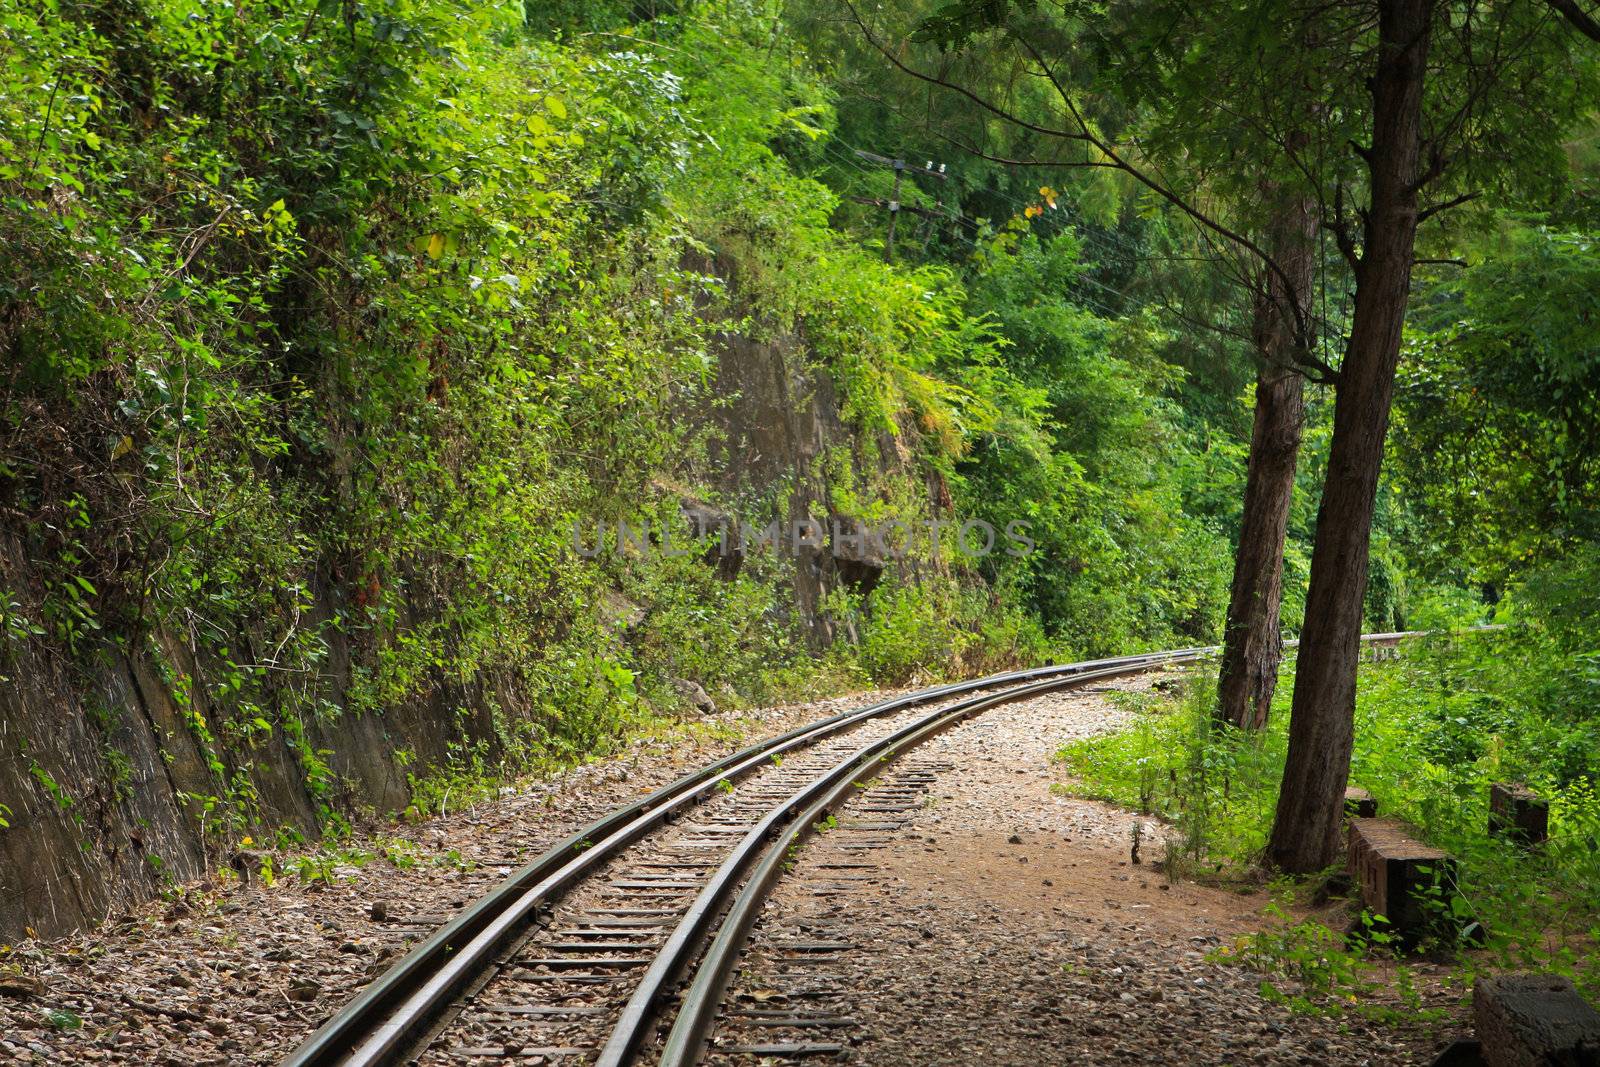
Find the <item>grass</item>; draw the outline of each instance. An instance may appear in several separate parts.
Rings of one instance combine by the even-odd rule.
[[[1072,778],[1067,790],[1157,817],[1169,827],[1165,862],[1171,874],[1233,876],[1245,874],[1265,844],[1286,744],[1284,731],[1271,729],[1258,735],[1212,725],[1210,709],[1215,697],[1214,675],[1207,666],[1188,675],[1178,690],[1107,694],[1113,701],[1136,715],[1127,729],[1072,742],[1056,754]]]
[[[1481,971],[1511,968],[1548,970],[1570,975],[1591,999],[1600,993],[1600,797],[1591,768],[1600,765],[1600,734],[1590,700],[1600,673],[1595,657],[1562,655],[1536,634],[1523,632],[1418,642],[1397,660],[1362,664],[1351,782],[1371,791],[1384,815],[1405,819],[1425,839],[1458,857],[1463,907],[1488,931],[1485,945],[1454,957],[1463,989]],[[1285,669],[1268,728],[1255,735],[1212,724],[1214,676],[1202,667],[1179,694],[1141,694],[1134,723],[1120,732],[1066,744],[1057,755],[1071,779],[1064,788],[1156,816],[1169,826],[1165,862],[1171,874],[1212,879],[1262,878],[1259,862],[1270,829],[1285,754],[1293,665]],[[1272,930],[1231,948],[1230,955],[1268,973],[1297,973],[1311,1003],[1363,1002],[1367,985],[1354,961],[1393,955],[1385,937],[1355,914],[1356,935],[1311,930],[1281,910]],[[1541,849],[1523,850],[1487,832],[1487,796],[1494,781],[1526,782],[1551,801],[1551,838]],[[1410,981],[1402,966],[1396,981]]]

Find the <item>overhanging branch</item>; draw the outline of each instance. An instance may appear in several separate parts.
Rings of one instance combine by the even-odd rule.
[[[1564,17],[1574,28],[1596,42],[1600,42],[1600,22],[1585,12],[1572,0],[1546,0],[1549,6]]]
[[[928,73],[908,64],[872,31],[850,0],[844,4],[867,43],[900,72],[915,79],[962,96],[989,113],[1024,130],[1049,137],[1085,144],[1096,150],[1104,159],[1081,163],[1061,162],[1060,166],[1100,166],[1122,171],[1163,199],[1200,226],[1251,254],[1284,284],[1286,293],[1295,290],[1286,272],[1267,251],[1249,237],[1221,223],[1144,170],[1123,157],[1113,145],[1095,133],[1079,109],[1072,94],[1028,40],[1013,36],[1013,40],[1026,52],[1052,86],[1078,128],[1058,129],[1025,119],[997,103],[941,75]],[[1310,335],[1305,311],[1291,298],[1288,309],[1294,321],[1296,336],[1305,339]],[[1331,368],[1311,357],[1311,368],[1319,373],[1331,373]],[[1020,161],[1006,160],[1013,165],[1022,165]]]

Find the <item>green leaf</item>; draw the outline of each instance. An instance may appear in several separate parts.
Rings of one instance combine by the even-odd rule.
[[[47,1021],[56,1029],[65,1032],[75,1031],[81,1028],[83,1024],[82,1018],[70,1010],[60,1009],[50,1009],[45,1014]]]

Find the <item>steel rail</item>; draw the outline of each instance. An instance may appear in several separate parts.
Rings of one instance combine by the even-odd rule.
[[[669,987],[715,920],[725,911],[717,935],[702,961],[671,1032],[661,1062],[682,1065],[695,1063],[754,919],[792,847],[864,778],[878,774],[877,768],[959,722],[1000,705],[1028,699],[1095,680],[1141,672],[1154,666],[1190,662],[1210,650],[1166,654],[1159,659],[1089,670],[967,700],[932,713],[859,750],[770,811],[740,840],[685,914],[646,972],[596,1061],[595,1067],[622,1067],[632,1059]],[[741,877],[760,852],[760,862],[730,907],[727,903],[741,884]]]
[[[719,900],[709,900],[714,888],[709,884],[683,921],[685,925],[698,919],[698,914],[726,907],[714,939],[705,951],[681,999],[680,1009],[664,1042],[658,1067],[691,1067],[698,1062],[737,963],[760,910],[794,848],[835,807],[845,799],[865,771],[875,766],[883,757],[861,759],[854,773],[847,773],[782,830],[769,845],[731,905],[725,903],[736,884],[732,875],[718,886]],[[891,749],[891,757],[915,746],[950,726],[994,706],[1102,678],[1135,673],[1155,666],[1188,663],[1221,650],[1217,645],[1152,655],[1146,663],[1102,666],[1069,677],[966,702],[936,713],[907,728],[911,733]],[[595,1067],[620,1067],[630,1060],[666,991],[667,968],[662,964],[663,977],[652,990],[638,988]],[[1361,635],[1360,642],[1395,644],[1401,640],[1429,636],[1435,631],[1407,631]],[[742,859],[730,855],[719,872],[748,865],[759,842],[755,830],[741,842]],[[1497,626],[1476,626],[1464,632],[1480,632],[1501,629]],[[1299,647],[1299,639],[1284,641],[1286,648]]]
[[[734,779],[766,763],[771,756],[813,743],[874,717],[975,690],[1057,676],[1076,676],[1114,665],[1138,670],[1167,661],[1174,655],[1197,655],[1216,650],[1208,646],[1169,652],[1148,653],[1015,671],[923,690],[807,724],[755,744],[705,766],[584,827],[517,871],[414,948],[318,1029],[284,1061],[285,1067],[312,1067],[374,1065],[388,1062],[479,970],[545,906],[609,856],[663,822],[674,812],[705,797],[720,781]]]
[[[661,1051],[658,1067],[692,1067],[697,1064],[754,923],[793,847],[815,829],[822,818],[845,799],[862,774],[849,774],[819,797],[771,843],[731,904],[727,904],[717,935],[701,957]],[[1082,673],[1028,688],[1041,693],[1101,678],[1146,670],[1155,665],[1181,664],[1221,651],[1221,646],[1211,645],[1149,656],[1144,664],[1110,665],[1108,660],[1086,665]],[[596,1067],[620,1067],[637,1049],[653,1008],[662,1002],[664,983],[648,999],[640,986],[606,1048],[625,1054],[607,1060],[604,1052]],[[963,719],[999,704],[1028,698],[1025,690],[1013,689],[990,697],[981,697],[935,714],[896,747],[896,756]],[[1396,645],[1405,639],[1434,636],[1437,630],[1402,630],[1390,633],[1362,633],[1361,643]],[[1474,625],[1461,632],[1476,633],[1505,629],[1499,625]],[[723,899],[731,895],[732,879],[722,889]],[[1284,648],[1298,648],[1300,640],[1283,641]],[[878,762],[869,758],[858,769],[866,769]],[[634,1033],[624,1033],[625,1025],[634,1025]],[[723,866],[726,870],[735,860],[731,855]],[[715,907],[707,901],[705,911]]]

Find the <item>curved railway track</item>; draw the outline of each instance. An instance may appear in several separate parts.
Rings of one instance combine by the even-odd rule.
[[[620,1067],[637,1061],[648,1044],[651,1060],[681,1067],[697,1062],[740,953],[767,893],[782,875],[788,857],[853,792],[877,778],[886,764],[952,725],[1004,704],[1083,684],[1193,661],[1216,650],[1204,647],[1038,668],[924,690],[847,712],[789,731],[716,761],[592,823],[510,877],[410,951],[315,1033],[285,1061],[286,1067],[456,1063],[464,1052]],[[915,776],[895,784],[886,810],[918,791]],[[1384,634],[1363,639],[1387,644],[1408,635]],[[537,1035],[528,1041],[507,1040],[507,1033]]]

